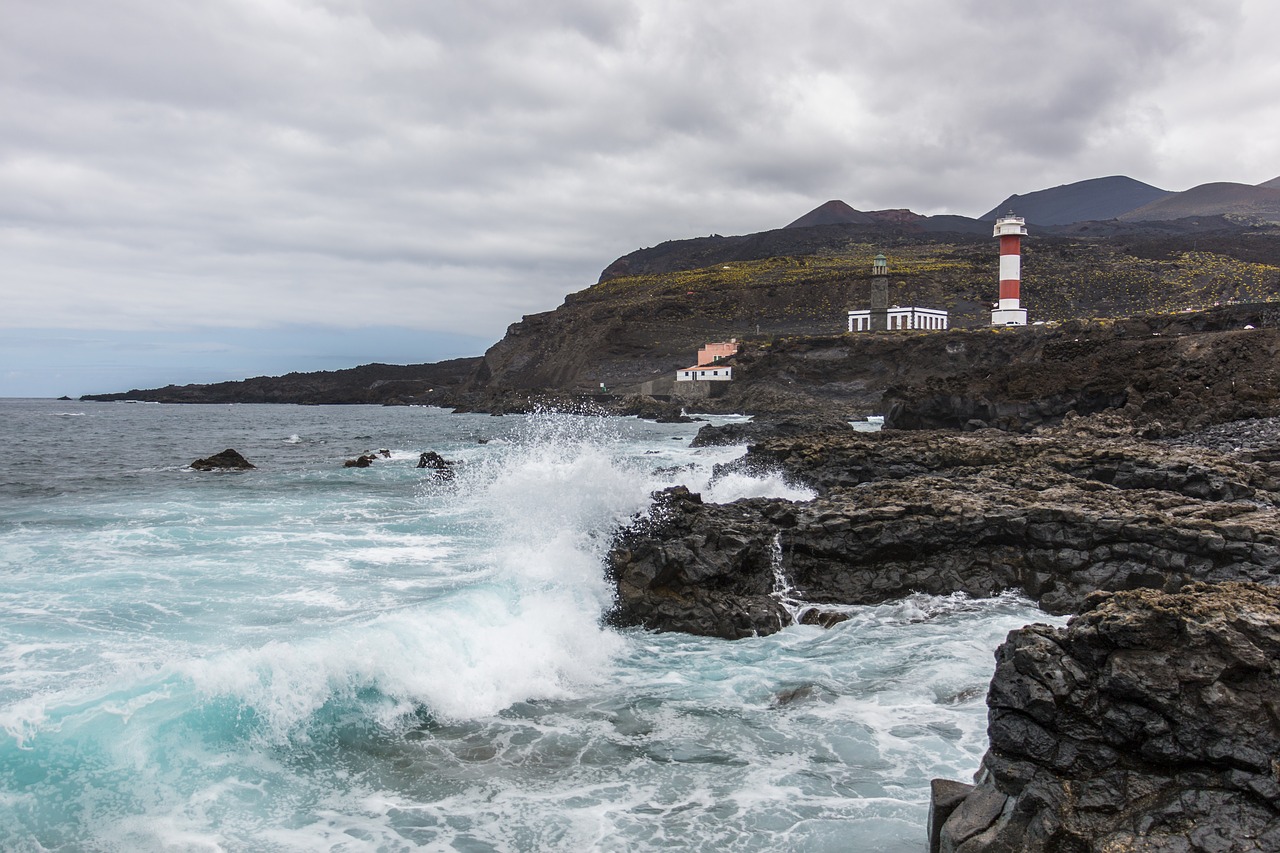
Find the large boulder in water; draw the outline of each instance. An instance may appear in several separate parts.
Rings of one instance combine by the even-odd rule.
[[[209,457],[196,460],[189,466],[193,469],[201,471],[224,470],[247,470],[256,468],[237,451],[229,448],[219,453]]]
[[[962,799],[935,794],[931,848],[942,853],[1141,851],[1152,853],[1225,853],[1280,850],[1280,590],[1246,583],[1194,584],[1172,595],[1151,589],[1096,595],[1066,629],[1034,624],[1013,632],[996,653],[997,667],[988,697],[990,746],[973,787]]]
[[[654,494],[655,502],[649,513],[618,534],[608,558],[607,571],[617,587],[616,605],[608,617],[611,624],[735,639],[776,631],[791,621],[775,592],[775,529],[763,513],[772,502],[755,500],[708,507],[702,503],[701,496],[680,485]]]
[[[437,479],[444,480],[452,480],[455,475],[454,467],[458,463],[446,459],[434,451],[422,452],[415,468],[430,470]]]

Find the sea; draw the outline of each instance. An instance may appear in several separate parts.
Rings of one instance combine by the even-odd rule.
[[[738,642],[605,626],[613,598],[602,564],[614,533],[650,505],[652,492],[680,482],[716,503],[760,495],[810,500],[812,493],[777,474],[714,476],[713,467],[740,455],[742,447],[690,448],[698,424],[660,424],[629,418],[544,413],[498,417],[421,407],[139,404],[0,399],[0,851],[919,851],[925,848],[930,779],[971,779],[986,747],[986,693],[998,645],[1012,628],[1054,620],[1013,594],[987,600],[919,595],[877,606],[847,607],[848,619],[829,629],[803,625]],[[196,472],[190,462],[233,447],[258,467],[248,471]],[[424,450],[458,462],[450,482],[415,467]],[[343,461],[370,452],[378,458],[369,468],[345,468]]]

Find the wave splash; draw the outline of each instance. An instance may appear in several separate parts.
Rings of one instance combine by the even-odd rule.
[[[393,611],[317,636],[185,663],[178,668],[205,700],[231,699],[251,711],[269,741],[305,737],[307,724],[327,705],[357,702],[384,727],[415,720],[423,713],[450,723],[488,717],[520,701],[568,698],[607,675],[621,640],[599,623],[613,596],[601,572],[602,558],[616,528],[645,507],[656,484],[641,468],[620,457],[612,445],[618,439],[601,419],[546,414],[529,417],[519,435],[490,454],[465,465],[452,486],[425,489],[424,507],[443,504],[461,537],[472,539],[468,584],[426,604]]]

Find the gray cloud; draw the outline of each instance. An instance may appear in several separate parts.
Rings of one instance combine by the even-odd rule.
[[[11,0],[0,9],[0,252],[9,327],[147,329],[192,324],[249,328],[291,323],[400,326],[494,338],[521,314],[553,307],[564,293],[586,286],[618,254],[666,239],[778,227],[830,197],[867,209],[906,206],[922,212],[978,213],[1008,194],[1119,172],[1175,190],[1210,180],[1262,181],[1274,175],[1280,73],[1270,41],[1280,12],[1264,0],[1171,4],[1149,0],[994,7],[986,3],[913,0],[867,7],[828,0],[786,5],[764,0],[553,0],[547,3],[384,0],[219,0],[201,4]]]

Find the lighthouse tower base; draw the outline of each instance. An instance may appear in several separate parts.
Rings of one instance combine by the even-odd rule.
[[[1027,325],[1027,310],[1018,308],[1020,309],[996,309],[991,312],[991,324],[994,326],[1023,326]]]

